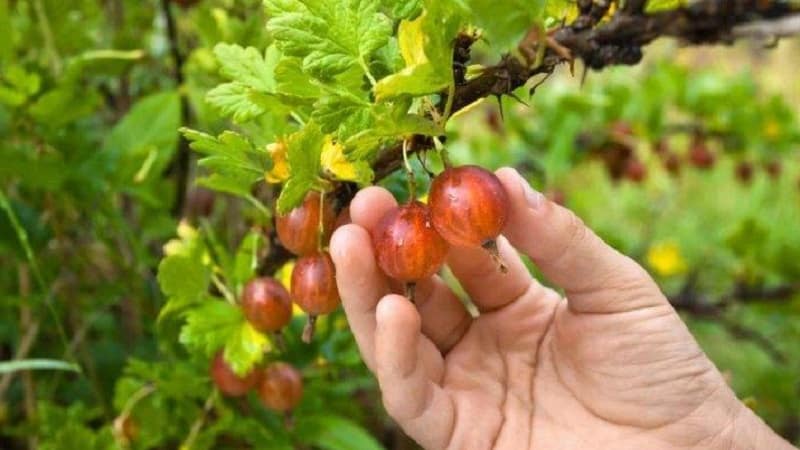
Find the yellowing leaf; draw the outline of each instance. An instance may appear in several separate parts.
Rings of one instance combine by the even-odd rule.
[[[287,146],[282,142],[277,142],[268,145],[267,150],[273,162],[273,166],[271,170],[265,173],[265,180],[269,183],[275,184],[280,183],[289,178],[289,167],[287,157]]]
[[[321,167],[326,174],[330,175],[339,180],[356,182],[362,185],[370,184],[372,177],[372,171],[368,164],[364,162],[352,162],[344,155],[344,146],[334,141],[330,136],[326,136],[321,155]]]
[[[686,272],[687,268],[686,263],[681,253],[680,248],[675,242],[663,242],[652,245],[648,251],[647,256],[647,260],[649,265],[658,275],[666,277],[682,274]]]

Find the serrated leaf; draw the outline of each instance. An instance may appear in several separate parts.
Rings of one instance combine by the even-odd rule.
[[[287,140],[287,152],[290,175],[282,190],[277,202],[277,209],[280,214],[287,213],[300,204],[308,191],[319,184],[320,159],[325,137],[317,124],[310,122],[303,129],[289,136]]]
[[[462,24],[461,9],[454,3],[446,1],[442,2],[431,0],[426,3],[425,12],[415,20],[401,22],[398,31],[398,41],[400,50],[406,65],[404,69],[379,81],[374,89],[377,100],[404,95],[418,96],[439,92],[452,83],[452,44]]]
[[[258,256],[260,248],[264,245],[265,241],[261,233],[252,231],[245,236],[241,242],[234,258],[234,267],[233,272],[234,278],[234,282],[238,284],[243,284],[252,278],[258,265]]]
[[[486,39],[497,52],[504,52],[518,44],[525,34],[534,24],[542,23],[545,18],[546,6],[554,9],[554,4],[561,4],[568,3],[564,0],[506,0],[499,2],[492,0],[464,0],[471,10],[476,25],[482,29]]]
[[[320,91],[319,87],[310,82],[310,78],[303,71],[303,64],[301,59],[294,57],[282,57],[275,70],[275,76],[277,80],[278,91],[281,95],[293,97],[301,99],[314,99],[320,97]]]
[[[269,47],[263,55],[256,48],[220,43],[213,50],[221,66],[221,74],[232,81],[220,85],[208,92],[206,98],[208,102],[219,109],[224,114],[232,116],[235,121],[241,123],[258,117],[270,111],[283,109],[275,97],[278,88],[278,84],[275,78],[275,70],[281,57],[280,51],[274,46]]]
[[[382,2],[386,8],[390,10],[393,18],[398,19],[403,19],[412,20],[419,16],[422,12],[423,6],[422,0],[383,0]]]
[[[240,308],[220,300],[209,300],[185,313],[186,321],[180,332],[179,341],[192,351],[204,354],[209,357],[221,349],[239,330],[246,321]]]
[[[190,142],[190,147],[194,150],[207,156],[199,161],[199,165],[214,172],[209,176],[199,179],[200,183],[208,187],[242,196],[247,196],[253,184],[263,177],[272,167],[268,153],[262,150],[257,150],[244,136],[228,130],[217,137],[183,127],[181,131]]]
[[[392,34],[392,24],[390,19],[378,11],[378,0],[343,0],[339,2],[332,2],[325,0],[266,0],[265,4],[271,18],[267,25],[267,30],[275,40],[279,48],[287,55],[301,58],[303,70],[320,79],[329,79],[354,66],[360,66],[367,76],[371,76],[367,68],[371,54],[386,43]]]
[[[214,53],[221,65],[221,73],[228,78],[246,86],[264,93],[274,93],[277,87],[274,72],[281,55],[277,48],[269,47],[263,55],[260,51],[253,47],[244,48],[238,45],[220,43],[215,46]]]
[[[250,323],[245,320],[233,331],[226,341],[224,351],[224,357],[234,372],[241,376],[245,375],[251,371],[255,365],[262,361],[265,353],[272,349],[271,341],[265,335],[254,328]]]
[[[371,183],[374,176],[374,174],[369,164],[364,160],[352,161],[348,160],[344,153],[344,146],[334,142],[329,136],[323,147],[321,158],[321,163],[323,171],[336,179],[344,181],[352,181],[357,183],[361,186],[365,186]]]
[[[222,84],[210,90],[206,96],[206,100],[212,105],[216,107],[225,115],[233,117],[234,121],[239,123],[247,121],[257,117],[268,111],[271,103],[274,104],[267,95],[254,90],[244,84],[236,82]]]

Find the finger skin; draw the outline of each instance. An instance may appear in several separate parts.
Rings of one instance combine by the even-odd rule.
[[[377,375],[387,412],[395,419],[405,432],[425,448],[437,449],[446,447],[455,426],[455,411],[453,399],[425,369],[421,361],[433,357],[441,358],[432,345],[424,345],[427,339],[421,334],[421,319],[415,307],[405,298],[398,295],[388,295],[381,300],[377,308],[377,325],[375,340]]]
[[[666,300],[649,275],[637,263],[607,245],[572,212],[548,200],[540,193],[535,191],[514,169],[504,168],[495,172],[509,195],[511,209],[504,233],[515,247],[529,256],[532,260],[551,281],[565,290],[571,311],[582,313],[611,313],[628,311],[663,304]]]
[[[331,239],[330,252],[336,268],[337,285],[348,321],[365,362],[370,369],[374,369],[374,348],[375,308],[379,299],[390,292],[388,281],[376,264],[369,235],[365,229],[357,225],[349,224],[337,229]]]
[[[535,282],[515,250],[503,236],[497,238],[497,244],[501,259],[508,269],[504,274],[500,269],[497,261],[482,247],[469,248],[465,247],[453,247],[448,255],[447,264],[473,302],[481,312],[490,312],[501,308],[516,300],[530,288],[531,284]]]

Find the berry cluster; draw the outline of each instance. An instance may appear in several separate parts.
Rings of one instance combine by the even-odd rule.
[[[210,374],[215,384],[223,394],[234,397],[242,396],[252,389],[256,390],[261,401],[268,408],[277,412],[288,413],[298,405],[302,396],[303,386],[302,377],[299,371],[289,364],[282,362],[274,362],[261,369],[255,369],[244,376],[237,375],[224,359],[223,353],[219,351],[213,359],[210,366]]]
[[[499,261],[495,239],[501,233],[508,216],[508,197],[500,181],[493,173],[476,166],[463,166],[447,169],[434,179],[431,186],[428,205],[412,200],[387,212],[372,232],[372,239],[378,264],[386,275],[406,284],[409,295],[413,299],[413,288],[416,282],[435,274],[444,263],[449,246],[474,247],[484,247]]]

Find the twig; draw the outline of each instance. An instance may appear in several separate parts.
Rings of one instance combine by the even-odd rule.
[[[175,184],[176,190],[172,213],[174,217],[180,217],[184,209],[191,162],[191,151],[188,140],[181,134],[179,134],[177,152],[175,158],[168,171],[175,175]],[[184,59],[180,49],[178,32],[175,19],[172,13],[170,0],[161,0],[161,9],[166,22],[167,34],[174,66],[174,78],[178,91],[182,90],[184,83],[184,77],[183,73]],[[180,103],[181,126],[189,125],[191,118],[190,104],[186,95],[181,92]]]
[[[38,336],[39,328],[39,320],[35,320],[31,317],[30,308],[24,301],[20,309],[20,326],[25,332],[20,342],[13,360],[18,361],[26,358],[30,352]],[[25,264],[21,264],[18,269],[19,291],[21,299],[26,300],[30,294],[30,279],[28,266]],[[12,371],[5,374],[0,379],[0,403],[2,403],[6,392],[10,386],[16,373]]]
[[[214,390],[207,398],[200,416],[196,419],[191,428],[189,434],[180,448],[187,449],[191,449],[205,422],[207,416],[213,408],[217,390]]]
[[[43,39],[45,48],[51,63],[53,74],[57,78],[62,72],[63,66],[62,61],[57,49],[51,26],[44,7],[41,0],[34,0],[33,3],[34,10],[37,18]]]

